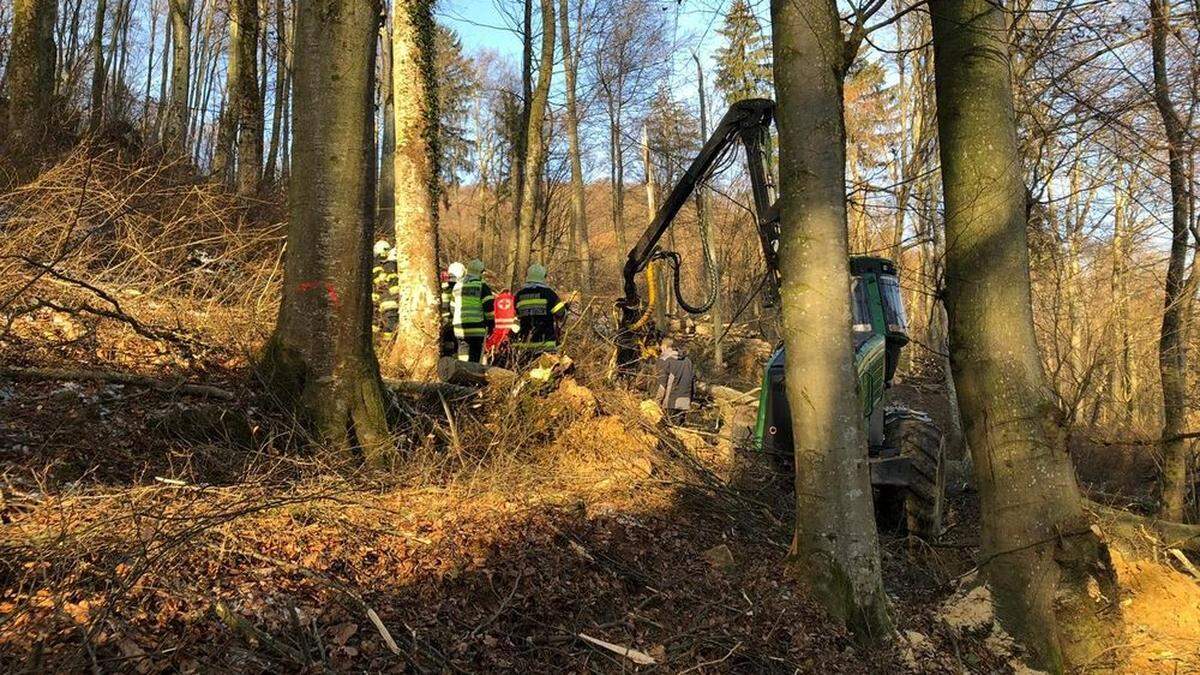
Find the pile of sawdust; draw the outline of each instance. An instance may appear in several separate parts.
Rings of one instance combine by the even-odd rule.
[[[564,430],[550,449],[556,470],[559,474],[602,489],[612,486],[626,484],[631,480],[648,478],[654,471],[658,439],[655,435],[630,424],[619,416],[604,416],[578,419]]]
[[[1147,673],[1200,673],[1200,582],[1166,565],[1147,559],[1128,558],[1113,547],[1111,554],[1123,594],[1121,605],[1126,640],[1129,646],[1126,665],[1128,672]]]

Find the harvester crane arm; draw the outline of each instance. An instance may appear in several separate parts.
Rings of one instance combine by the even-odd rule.
[[[629,253],[623,270],[624,296],[619,302],[627,325],[635,319],[640,303],[635,278],[655,256],[658,243],[698,185],[707,179],[716,165],[739,140],[745,146],[758,231],[769,273],[773,277],[776,272],[777,212],[766,166],[766,152],[775,105],[770,99],[747,99],[733,103],[688,168],[672,189],[653,219]]]
[[[767,298],[776,298],[779,283],[778,256],[778,210],[767,164],[767,157],[775,105],[770,99],[747,99],[734,103],[723,117],[683,175],[675,185],[636,244],[629,252],[623,271],[624,297],[616,301],[620,312],[617,336],[617,366],[623,369],[636,362],[640,351],[638,333],[645,320],[641,318],[642,310],[635,278],[656,257],[673,259],[675,268],[675,291],[681,306],[689,311],[700,312],[707,310],[688,307],[679,294],[678,253],[658,250],[659,242],[689,198],[740,141],[745,149],[754,207],[755,222],[767,270]]]

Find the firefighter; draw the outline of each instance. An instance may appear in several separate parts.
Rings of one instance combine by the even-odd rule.
[[[457,356],[459,360],[478,363],[482,361],[484,343],[494,324],[494,297],[492,291],[482,277],[485,267],[483,262],[477,259],[468,263],[465,275],[455,284],[451,293],[451,312],[454,335],[457,341]]]
[[[547,270],[542,264],[534,263],[528,269],[526,284],[515,294],[517,315],[519,323],[518,332],[513,347],[524,356],[533,356],[538,354],[557,350],[561,321],[566,315],[567,305],[546,282]]]
[[[375,264],[372,271],[373,281],[373,297],[379,315],[373,327],[386,340],[391,338],[396,329],[398,321],[398,295],[397,250],[387,241],[381,239],[375,243],[373,250],[375,258]]]
[[[466,268],[461,262],[455,261],[450,264],[447,269],[440,273],[441,296],[440,301],[441,317],[440,356],[453,356],[457,354],[458,346],[453,318],[453,291],[456,284],[466,275]]]

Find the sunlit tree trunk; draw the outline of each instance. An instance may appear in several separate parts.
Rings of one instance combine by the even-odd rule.
[[[386,357],[385,368],[389,375],[402,375],[416,379],[430,379],[435,375],[439,351],[440,313],[439,309],[437,208],[438,154],[437,143],[438,103],[434,72],[434,25],[431,0],[400,0],[396,5],[392,20],[393,94],[395,113],[394,217],[399,297],[398,331]]]
[[[380,5],[371,0],[329,0],[298,3],[295,91],[303,105],[296,108],[296,161],[290,189],[291,210],[281,307],[276,330],[265,351],[261,367],[266,382],[285,405],[289,405],[326,446],[343,451],[360,447],[369,463],[379,465],[387,459],[389,447],[380,376],[372,345],[370,272],[373,231],[375,163],[373,114],[375,49]]]
[[[57,5],[56,0],[14,0],[10,56],[6,67],[9,125],[15,148],[21,151],[32,150],[42,137],[52,113],[51,104],[54,88],[56,52],[53,38]]]
[[[1025,190],[1018,151],[1004,11],[991,0],[933,0],[932,5],[938,121],[946,218],[946,293],[952,364],[982,509],[981,570],[993,594],[998,618],[1009,633],[1028,647],[1037,666],[1058,672],[1107,648],[1113,638],[1100,616],[1118,612],[1115,582],[1105,545],[1092,530],[1050,398],[1034,334],[1026,230]],[[1095,599],[1088,592],[1089,584],[1100,592]]]
[[[543,132],[554,65],[555,28],[554,0],[541,0],[542,38],[537,84],[532,96],[524,138],[527,150],[524,154],[524,182],[517,236],[517,248],[514,260],[513,286],[518,287],[523,279],[530,260],[537,214],[542,195],[543,169],[546,157],[546,140]]]
[[[851,340],[850,286],[845,185],[846,134],[843,116],[843,81],[848,64],[834,0],[774,0],[771,4],[775,83],[778,96],[781,290],[788,390],[794,432],[796,521],[791,553],[803,582],[810,586],[825,607],[864,640],[882,640],[892,632],[883,589],[868,467],[865,428],[856,390],[856,375]]]
[[[1164,128],[1168,151],[1168,171],[1172,208],[1172,240],[1165,283],[1164,306],[1159,343],[1159,367],[1162,386],[1163,408],[1162,445],[1163,455],[1159,515],[1164,519],[1182,521],[1186,502],[1189,442],[1177,437],[1187,430],[1187,347],[1183,339],[1188,318],[1183,311],[1185,304],[1184,276],[1189,243],[1188,182],[1184,164],[1187,132],[1172,102],[1167,70],[1166,44],[1170,28],[1169,21],[1170,3],[1165,0],[1150,0],[1151,21],[1150,26],[1154,80],[1154,100]]]
[[[227,52],[225,90],[222,113],[219,118],[217,137],[213,162],[213,174],[230,189],[235,186],[235,175],[236,149],[240,104],[243,51],[240,47],[242,40],[241,6],[256,0],[230,0],[229,21],[229,43]]]
[[[712,306],[709,313],[714,346],[713,359],[713,366],[719,372],[723,370],[723,322],[722,267],[718,259],[716,238],[711,219],[709,194],[706,186],[702,185],[696,189],[696,202],[705,252],[705,274],[714,281],[714,296]],[[693,54],[697,69],[699,102],[700,145],[708,141],[707,106],[703,69],[698,55]]]
[[[164,141],[166,146],[175,152],[182,153],[187,151],[186,135],[188,127],[188,95],[189,91],[191,22],[192,0],[168,0],[172,30],[172,45],[173,49],[169,105],[164,128]]]
[[[382,121],[381,156],[378,192],[378,217],[377,227],[380,233],[394,233],[395,223],[395,160],[396,138],[396,118],[393,89],[394,74],[393,63],[393,17],[389,15],[381,28],[380,71],[379,96]]]
[[[585,293],[590,293],[592,272],[588,227],[586,215],[584,182],[579,135],[579,115],[577,99],[577,80],[579,65],[579,54],[572,46],[568,0],[560,0],[559,10],[566,85],[566,126],[571,169],[571,212],[573,240],[577,247],[575,253],[578,257],[577,278],[581,290]]]

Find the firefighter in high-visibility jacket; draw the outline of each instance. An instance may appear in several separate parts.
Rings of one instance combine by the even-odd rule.
[[[373,247],[375,262],[372,272],[373,282],[373,298],[379,315],[373,325],[373,330],[379,333],[385,340],[391,338],[397,328],[398,318],[398,289],[397,251],[387,240],[378,240]]]
[[[458,347],[458,341],[455,334],[453,316],[453,291],[456,285],[466,274],[466,268],[461,262],[455,261],[450,264],[447,269],[440,274],[440,288],[441,292],[440,305],[441,315],[440,356],[456,356]]]
[[[513,344],[514,349],[524,355],[534,355],[557,350],[561,320],[566,317],[567,305],[546,282],[547,272],[545,266],[535,263],[529,266],[525,285],[515,295],[519,329]]]
[[[457,356],[460,360],[481,363],[484,343],[494,324],[494,299],[493,292],[482,277],[485,267],[481,260],[472,260],[467,266],[465,276],[455,284],[451,293],[451,317],[454,333],[458,343]]]

